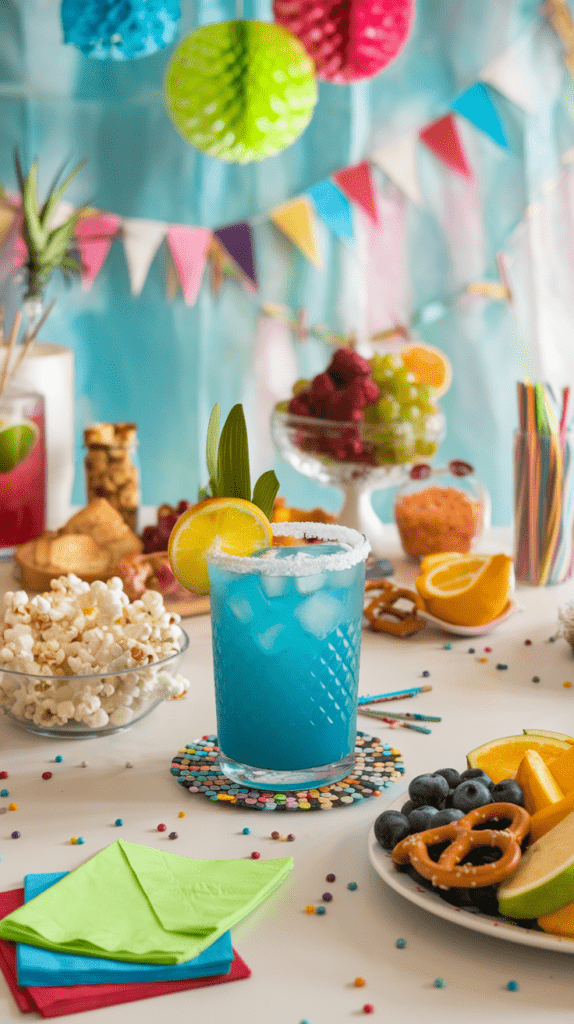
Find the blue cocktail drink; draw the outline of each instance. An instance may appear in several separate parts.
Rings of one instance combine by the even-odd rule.
[[[323,784],[343,778],[354,765],[359,660],[364,593],[365,561],[370,547],[360,533],[337,526],[295,523],[274,525],[274,535],[316,539],[324,543],[267,549],[248,559],[213,553],[208,554],[218,738],[221,768],[230,778],[265,788],[290,789]]]

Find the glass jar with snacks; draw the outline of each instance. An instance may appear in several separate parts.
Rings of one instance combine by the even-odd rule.
[[[475,477],[473,467],[465,461],[453,460],[445,467],[433,469],[430,465],[421,464],[411,467],[408,482],[398,489],[394,504],[394,514],[403,548],[410,557],[421,557],[440,552],[455,552],[466,554],[473,548],[485,529],[490,525],[490,498],[485,486]]]
[[[88,503],[96,497],[103,497],[120,513],[128,526],[137,534],[140,499],[140,481],[139,464],[137,456],[137,426],[133,423],[94,423],[84,430],[84,440],[87,451],[84,462]]]

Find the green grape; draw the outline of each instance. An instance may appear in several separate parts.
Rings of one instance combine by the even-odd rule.
[[[436,442],[420,438],[415,443],[415,448],[416,454],[426,457],[432,457],[436,452],[438,447]]]
[[[300,379],[294,384],[292,389],[293,393],[293,396],[296,396],[303,392],[308,391],[311,385],[311,381],[304,379]]]
[[[379,420],[377,409],[377,402],[368,406],[364,410],[364,421],[368,423],[377,423]]]
[[[395,395],[397,399],[402,406],[406,406],[408,404],[414,404],[417,399],[417,392],[415,387],[409,383],[400,381],[395,388]]]
[[[419,404],[424,403],[430,404],[433,398],[434,390],[429,384],[423,382],[416,385],[418,392],[418,398],[417,400]]]
[[[373,368],[394,372],[404,366],[403,362],[400,356],[395,353],[388,353],[385,355],[375,355],[370,361]]]
[[[376,404],[378,417],[381,422],[392,422],[401,419],[401,408],[399,402],[390,395],[387,394],[380,398]]]
[[[281,412],[287,412],[289,408],[289,403],[286,401],[281,401],[283,402],[279,402],[276,406],[276,411]]]
[[[417,407],[419,408],[422,415],[425,418],[432,415],[436,412],[436,407],[429,401],[425,401],[419,398],[416,403]]]
[[[401,405],[401,419],[416,424],[422,419],[422,414],[418,405],[413,403],[413,404]]]

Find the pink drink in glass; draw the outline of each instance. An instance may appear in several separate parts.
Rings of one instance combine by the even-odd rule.
[[[40,394],[9,388],[0,398],[0,548],[15,547],[41,535],[45,529],[46,487],[46,461],[44,400]]]

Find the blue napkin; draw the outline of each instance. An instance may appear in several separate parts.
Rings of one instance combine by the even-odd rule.
[[[40,987],[128,982],[159,981],[196,978],[230,973],[233,956],[230,934],[228,930],[192,960],[172,965],[139,964],[57,952],[45,948],[35,947],[22,943],[17,943],[17,969],[19,985]],[[68,872],[54,873],[28,874],[24,880],[25,902],[28,902],[63,878]]]

